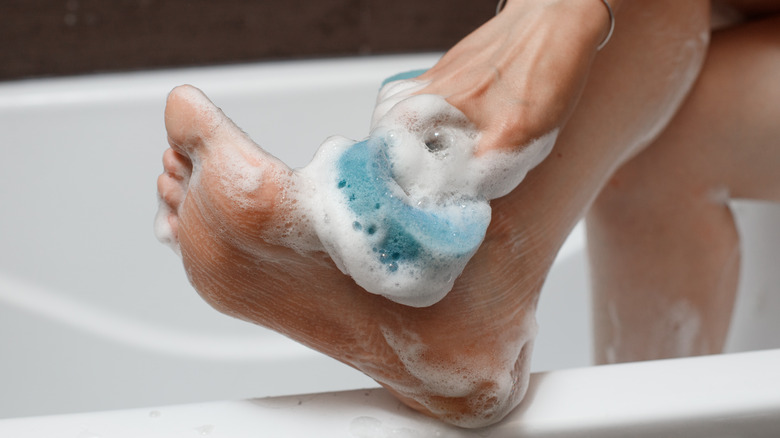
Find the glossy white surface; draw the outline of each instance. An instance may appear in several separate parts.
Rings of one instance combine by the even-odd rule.
[[[411,411],[382,389],[366,390],[248,400],[33,418],[0,420],[0,435],[20,438],[50,436],[90,438],[151,437],[248,437],[267,436],[335,438],[353,437],[362,438],[488,437],[492,438],[589,437],[643,437],[678,436],[690,438],[735,437],[776,437],[780,429],[780,349],[760,352],[564,370],[533,375],[529,395],[520,407],[502,422],[488,429],[468,430],[453,428]]]

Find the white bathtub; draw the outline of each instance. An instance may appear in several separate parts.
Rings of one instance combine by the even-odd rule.
[[[346,60],[309,61],[0,83],[0,302],[0,418],[139,408],[153,406],[216,401],[199,407],[234,413],[234,404],[218,401],[372,388],[378,385],[360,373],[271,332],[219,314],[203,303],[187,282],[178,257],[155,240],[151,227],[157,204],[155,188],[166,143],[162,115],[167,91],[182,82],[199,86],[258,143],[294,167],[305,164],[321,141],[333,133],[357,139],[365,137],[378,83],[393,73],[432,65],[435,54]],[[780,269],[780,211],[774,206],[741,202],[735,207],[745,242],[742,290],[728,346],[729,352],[780,348]],[[533,370],[537,372],[591,366],[588,287],[582,226],[568,239],[545,286],[538,314],[541,329],[534,351]],[[555,400],[555,390],[544,391],[543,381],[589,380],[592,375],[617,377],[627,368],[630,375],[658,377],[685,362],[644,364],[535,374],[533,392],[540,397]],[[778,363],[780,350],[750,355],[711,357],[703,368],[718,368],[720,363]],[[780,395],[780,379],[771,373],[763,386]],[[373,392],[379,408],[395,406],[381,390]],[[359,393],[341,393],[346,409]],[[76,422],[102,415],[55,417]],[[4,420],[0,427],[18,427],[20,420]],[[515,420],[524,431],[531,420]],[[33,418],[22,424],[46,424]],[[266,403],[289,403],[288,397]]]

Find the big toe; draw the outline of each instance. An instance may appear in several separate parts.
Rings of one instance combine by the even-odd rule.
[[[168,135],[168,141],[177,152],[191,156],[196,153],[199,147],[220,135],[220,131],[225,122],[232,123],[205,95],[202,91],[192,85],[182,85],[173,89],[168,96],[165,112],[165,124]]]

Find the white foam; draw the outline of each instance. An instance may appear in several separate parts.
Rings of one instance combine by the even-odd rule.
[[[538,330],[533,311],[529,311],[519,325],[498,332],[490,342],[496,347],[487,355],[456,354],[451,357],[440,357],[416,334],[408,330],[395,331],[382,327],[382,335],[403,364],[405,370],[418,379],[419,385],[405,387],[393,381],[394,390],[416,400],[433,413],[463,427],[475,428],[494,423],[513,410],[522,399],[528,384],[531,349]],[[442,397],[452,399],[463,399],[468,403],[471,413],[467,415],[438,407]]]
[[[387,187],[385,195],[413,208],[415,214],[426,215],[454,227],[473,223],[476,228],[468,232],[480,233],[482,238],[490,216],[489,200],[505,195],[520,183],[528,171],[544,159],[552,148],[557,132],[552,132],[512,152],[477,152],[481,134],[464,114],[438,95],[418,94],[427,83],[413,80],[389,82],[380,91],[372,122],[370,139],[377,139],[390,164],[389,176],[380,183]],[[339,160],[357,143],[344,138],[333,137],[325,141],[310,164],[297,172],[306,182],[306,189],[299,192],[299,201],[310,218],[320,240],[339,268],[369,292],[379,294],[399,303],[419,307],[431,305],[442,299],[450,290],[479,244],[456,251],[436,251],[437,246],[449,238],[416,235],[426,256],[414,260],[410,257],[402,263],[385,264],[378,243],[389,236],[381,228],[376,234],[364,232],[360,214],[356,212],[337,185],[339,174]],[[451,237],[470,242],[465,227]],[[399,214],[397,210],[380,211],[388,222],[393,220],[392,214]]]
[[[229,148],[223,148],[218,151],[222,155],[222,159],[218,162],[222,166],[218,175],[224,195],[229,198],[238,206],[244,208],[251,208],[255,202],[255,192],[260,189],[264,182],[264,166],[256,164],[249,163],[247,159],[241,155],[240,150]]]
[[[332,137],[324,142],[309,165],[296,171],[298,178],[286,178],[267,164],[273,158],[259,148],[237,129],[229,129],[219,135],[233,135],[232,142],[237,148],[212,149],[211,153],[219,153],[217,176],[220,191],[238,208],[254,209],[263,183],[274,180],[289,181],[295,185],[283,188],[283,201],[276,210],[288,209],[288,217],[280,222],[273,232],[261,237],[269,242],[290,247],[298,251],[326,250],[339,268],[367,291],[406,305],[420,307],[435,304],[447,294],[481,243],[491,217],[489,200],[507,194],[522,181],[528,171],[548,155],[557,133],[552,132],[514,151],[478,151],[481,134],[464,114],[438,95],[418,94],[427,84],[411,79],[387,83],[380,92],[373,116],[369,139],[360,143],[340,137]],[[208,122],[200,129],[219,130],[230,121],[199,92],[182,93]],[[163,204],[156,225],[158,238],[178,251],[178,244],[167,220],[172,211]],[[201,166],[199,154],[193,154],[193,184],[197,184]],[[346,191],[339,183],[346,174],[356,186]],[[366,207],[365,202],[376,199],[376,212]],[[195,132],[195,136],[214,136],[215,132]],[[363,205],[353,202],[356,194],[361,197]],[[353,157],[346,165],[343,157]]]
[[[169,218],[173,212],[166,202],[160,198],[158,201],[158,209],[154,223],[154,230],[156,238],[162,243],[170,247],[173,251],[179,255],[181,255],[181,253],[178,241],[175,237],[173,230],[170,223]]]

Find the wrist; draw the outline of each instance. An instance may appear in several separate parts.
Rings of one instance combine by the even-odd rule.
[[[605,46],[611,37],[614,29],[615,21],[614,15],[623,0],[499,0],[497,14],[503,9],[508,9],[507,14],[523,14],[533,10],[542,11],[550,22],[558,25],[561,31],[569,33],[589,46],[593,46],[594,50],[599,50]]]

